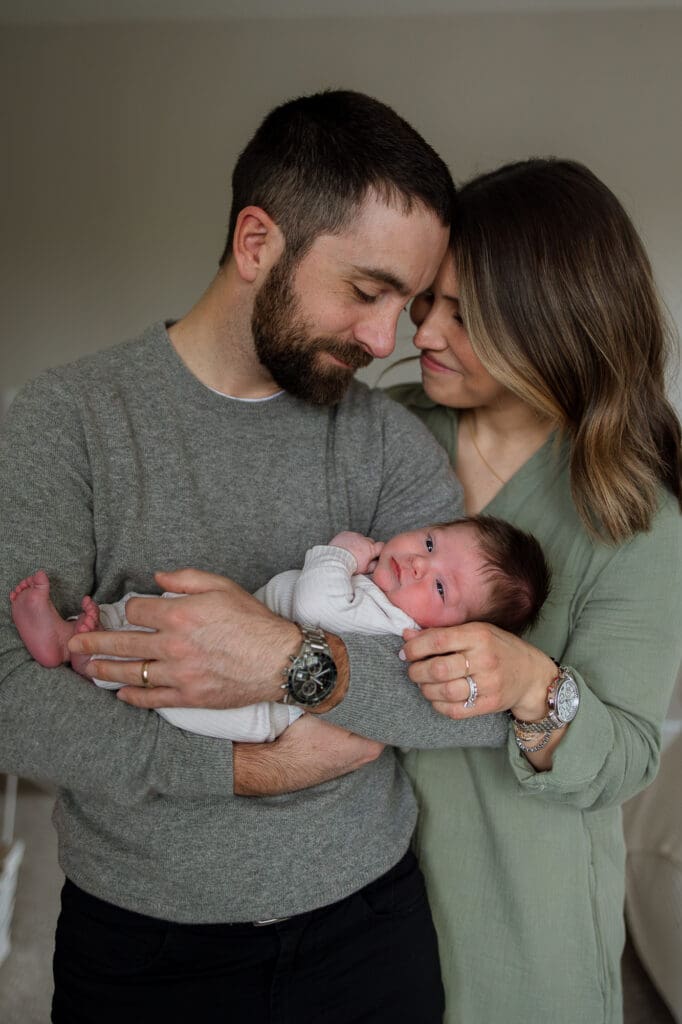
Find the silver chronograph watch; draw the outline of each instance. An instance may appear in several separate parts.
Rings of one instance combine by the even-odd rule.
[[[548,743],[551,733],[569,724],[576,716],[580,703],[580,691],[576,681],[568,668],[558,665],[558,674],[547,690],[547,715],[539,721],[529,722],[518,719],[512,716],[517,744],[523,752],[533,752],[540,750]],[[528,746],[525,742],[529,734],[542,735],[535,746]]]
[[[317,706],[327,699],[334,689],[337,678],[337,668],[324,633],[320,628],[298,625],[304,637],[302,644],[297,654],[290,656],[290,664],[282,671],[287,680],[281,685],[284,692],[283,703],[299,705],[304,708]]]

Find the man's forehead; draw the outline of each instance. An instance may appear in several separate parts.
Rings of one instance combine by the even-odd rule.
[[[368,277],[381,281],[405,296],[412,294],[431,284],[446,249],[450,231],[440,221],[437,215],[422,204],[415,203],[411,211],[374,199],[365,201],[358,209],[358,214],[337,234],[320,234],[312,244],[307,257],[312,261],[319,259],[342,273],[359,276],[366,272]]]
[[[424,229],[437,237],[445,229],[436,213],[416,198],[411,202],[409,208],[404,200],[398,197],[393,201],[371,192],[354,208],[352,214],[336,237],[364,237],[368,234],[377,235],[399,231],[411,234],[420,234]]]

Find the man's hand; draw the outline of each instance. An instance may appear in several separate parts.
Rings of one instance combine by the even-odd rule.
[[[340,547],[349,552],[355,557],[357,565],[356,572],[362,574],[373,571],[380,553],[383,547],[383,542],[376,542],[357,532],[345,531],[336,535],[330,542],[330,546]]]
[[[244,796],[276,795],[311,787],[352,772],[377,759],[385,746],[379,742],[364,738],[305,713],[274,742],[261,744],[235,743],[233,749],[234,794]]]
[[[223,708],[244,706],[261,700],[279,700],[282,695],[283,671],[290,655],[296,653],[301,644],[301,633],[296,625],[275,615],[235,583],[218,575],[188,569],[170,573],[158,573],[155,577],[162,589],[189,595],[172,600],[157,598],[134,598],[127,603],[126,614],[131,624],[147,627],[156,632],[115,631],[80,634],[70,642],[70,651],[92,655],[113,655],[130,661],[92,661],[87,669],[96,678],[128,684],[116,694],[122,700],[139,708],[194,707]],[[148,683],[143,687],[142,670],[147,662]]]

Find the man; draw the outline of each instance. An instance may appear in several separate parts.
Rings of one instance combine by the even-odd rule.
[[[397,319],[406,301],[429,285],[445,250],[453,189],[446,167],[420,137],[389,108],[357,93],[333,92],[296,100],[270,113],[235,167],[229,237],[218,274],[195,307],[177,323],[155,325],[136,341],[42,377],[16,399],[3,448],[3,580],[6,590],[39,564],[56,580],[55,604],[73,614],[79,593],[110,601],[126,590],[149,590],[154,567],[187,565],[228,575],[236,584],[214,591],[207,573],[168,573],[157,578],[168,589],[197,592],[161,612],[152,600],[144,613],[158,633],[129,635],[128,663],[92,665],[99,676],[148,685],[147,699],[173,705],[199,674],[206,682],[199,699],[215,706],[282,697],[283,668],[294,658],[286,694],[317,714],[332,709],[368,722],[374,744],[304,714],[275,752],[232,745],[183,733],[124,702],[141,701],[131,686],[120,701],[61,670],[42,670],[28,660],[11,628],[3,624],[0,699],[0,767],[52,779],[60,788],[56,817],[66,881],[56,943],[53,1021],[185,1020],[189,1012],[201,1021],[438,1021],[443,1010],[434,935],[417,867],[406,853],[416,814],[410,787],[383,742],[475,743],[500,741],[488,722],[447,722],[403,683],[402,706],[419,707],[419,730],[390,709],[400,672],[391,640],[305,635],[247,595],[275,573],[301,563],[306,548],[348,528],[382,537],[430,520],[453,518],[458,497],[439,450],[406,413],[351,381],[355,368],[393,351]],[[331,784],[287,791],[347,772]],[[263,801],[235,794],[280,793]],[[131,604],[130,621],[142,622],[140,608]],[[315,754],[325,748],[323,771]]]

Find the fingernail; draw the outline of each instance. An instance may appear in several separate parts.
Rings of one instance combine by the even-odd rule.
[[[398,653],[398,658],[402,661],[407,661],[406,656],[403,648]]]

